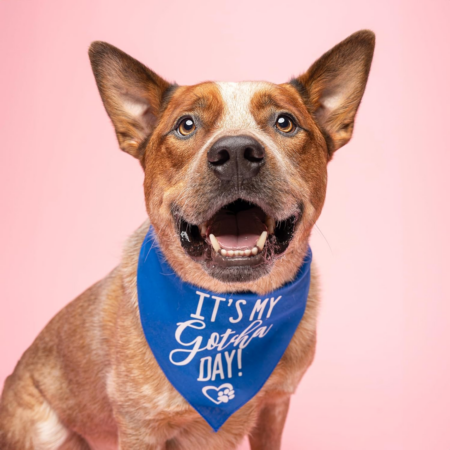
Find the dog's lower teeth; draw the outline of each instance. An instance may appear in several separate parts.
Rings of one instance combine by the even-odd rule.
[[[220,249],[216,252],[219,253],[225,257],[233,257],[246,256],[248,257],[252,255],[256,255],[258,254],[260,250],[259,251],[258,247],[253,247],[252,249],[240,250],[232,250]]]
[[[268,235],[267,231],[263,231],[261,235],[256,244],[256,247],[261,251],[262,251],[266,241]]]
[[[221,249],[219,242],[218,242],[216,237],[212,234],[209,235],[209,236],[211,243],[211,244],[216,252],[218,253]]]
[[[218,253],[225,257],[233,257],[246,256],[248,257],[252,255],[256,255],[260,252],[262,252],[266,241],[268,236],[268,231],[263,231],[256,244],[252,249],[238,250],[230,250],[222,249],[216,237],[212,234],[209,235],[209,239],[214,250]]]

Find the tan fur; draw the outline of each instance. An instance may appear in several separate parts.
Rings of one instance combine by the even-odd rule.
[[[48,420],[48,410],[41,412],[41,405],[51,404],[53,412],[66,427],[92,442],[111,442],[117,444],[117,424],[131,423],[126,438],[128,443],[120,449],[143,448],[140,442],[144,437],[149,449],[157,448],[158,443],[170,441],[167,448],[198,449],[229,449],[237,445],[256,423],[258,409],[268,397],[271,401],[293,393],[302,375],[313,359],[318,301],[316,283],[314,275],[305,315],[286,353],[264,387],[256,397],[230,418],[216,435],[204,421],[175,390],[167,380],[152,355],[141,329],[137,305],[136,284],[137,260],[139,249],[148,227],[146,222],[129,240],[125,248],[121,265],[105,279],[89,289],[60,312],[47,326],[25,354],[13,374],[7,380],[0,417],[2,450],[39,448],[23,441],[23,427],[36,427]],[[30,403],[19,408],[26,393]],[[6,435],[13,444],[7,444]]]
[[[180,277],[205,289],[221,292],[250,290],[261,295],[279,287],[294,277],[304,258],[311,229],[320,214],[325,198],[327,163],[331,156],[329,140],[334,139],[336,149],[343,141],[342,127],[353,121],[367,78],[356,63],[352,63],[361,78],[345,86],[347,68],[336,65],[331,68],[341,74],[345,87],[320,103],[320,90],[326,91],[323,78],[314,78],[314,71],[323,74],[331,63],[329,54],[301,79],[290,84],[276,85],[269,83],[209,83],[172,89],[168,83],[133,59],[107,44],[93,44],[91,59],[105,106],[115,126],[120,146],[140,160],[145,172],[144,190],[149,219],[127,240],[119,267],[68,305],[53,318],[22,357],[11,376],[6,381],[0,404],[0,450],[119,450],[234,449],[248,434],[253,450],[278,450],[290,398],[314,357],[319,298],[316,267],[312,265],[312,280],[305,314],[279,364],[258,394],[232,416],[216,434],[171,385],[159,367],[146,341],[141,327],[137,302],[136,277],[139,250],[150,223],[154,226],[163,254]],[[196,224],[215,204],[220,187],[204,161],[208,150],[219,137],[235,133],[251,135],[265,146],[267,162],[254,188],[265,194],[267,205],[277,220],[290,216],[300,201],[304,207],[302,220],[286,253],[274,262],[269,273],[254,281],[226,283],[210,275],[182,250],[172,215],[173,206],[182,209],[184,217]],[[293,137],[284,137],[270,125],[273,115],[282,112],[292,114],[303,129]],[[177,120],[187,113],[198,117],[198,130],[191,139],[179,140],[170,132]],[[332,108],[337,101],[339,111],[324,122],[314,112],[321,107]],[[372,34],[365,37],[357,34],[355,40],[370,41]],[[310,85],[309,92],[301,80]],[[371,52],[360,58],[371,58]]]

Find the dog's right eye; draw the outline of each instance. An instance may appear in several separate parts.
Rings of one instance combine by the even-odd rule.
[[[179,124],[178,128],[178,132],[183,136],[186,136],[191,134],[196,129],[194,121],[190,118],[186,118]]]

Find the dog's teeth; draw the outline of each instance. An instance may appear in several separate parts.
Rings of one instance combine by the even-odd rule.
[[[252,255],[256,255],[260,252],[259,248],[256,246],[251,249],[239,250],[228,250],[219,248],[218,253],[225,257],[233,257],[246,256],[248,257]],[[210,235],[211,244],[212,243],[217,240],[214,235]]]
[[[275,226],[275,221],[272,217],[268,216],[267,215],[265,222],[266,225],[268,229],[268,234],[274,234]]]
[[[268,235],[267,231],[263,231],[261,235],[256,244],[256,248],[257,246],[259,250],[262,251],[266,241]]]
[[[214,249],[214,250],[218,253],[221,249],[220,245],[216,238],[212,233],[211,235],[210,233],[209,238]]]
[[[207,228],[206,223],[205,221],[204,223],[200,224],[200,232],[202,237],[206,236],[207,232]]]

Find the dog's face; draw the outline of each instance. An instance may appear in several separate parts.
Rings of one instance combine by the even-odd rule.
[[[115,127],[121,148],[139,159],[145,171],[144,185],[147,211],[163,252],[174,269],[185,280],[208,289],[219,291],[250,290],[261,293],[276,288],[294,277],[303,259],[311,230],[321,211],[325,198],[328,162],[335,150],[345,144],[351,137],[355,115],[365,88],[374,49],[374,35],[366,30],[354,34],[324,55],[303,75],[289,83],[278,85],[265,82],[246,82],[236,83],[208,82],[193,86],[179,86],[170,84],[135,60],[109,44],[95,42],[90,49],[91,61],[103,101]]]

